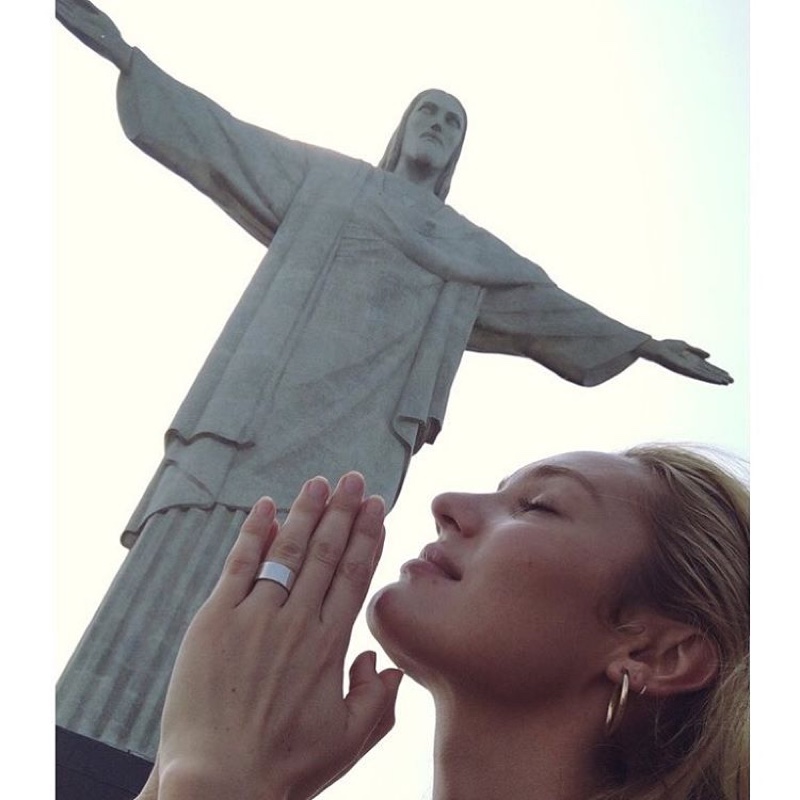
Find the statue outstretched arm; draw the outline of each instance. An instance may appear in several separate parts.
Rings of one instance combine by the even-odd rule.
[[[698,380],[714,384],[725,385],[732,383],[733,379],[726,371],[708,362],[709,353],[688,344],[680,340],[660,340],[650,339],[636,349],[636,355],[656,363],[679,374]]]
[[[128,69],[120,74],[117,89],[117,105],[123,132],[138,148],[187,181],[212,200],[257,240],[268,246],[312,167],[326,160],[319,149],[293,141],[272,132],[237,119],[210,98],[174,79],[151,61],[137,48],[133,48]]]
[[[81,41],[104,58],[112,62],[123,72],[127,69],[133,49],[122,37],[118,28],[108,16],[87,0],[56,0],[56,18]]]
[[[125,41],[115,23],[88,0],[56,0],[56,18],[81,41],[119,68],[118,103],[121,120],[126,134],[138,147],[205,193],[259,241],[268,245],[306,172],[308,148],[236,119],[208,98],[171,78]]]
[[[595,386],[615,376],[641,357],[650,360],[687,377],[719,385],[729,384],[733,380],[727,372],[706,361],[708,354],[679,340],[655,340],[645,333],[632,329],[609,317],[554,285],[536,286],[489,290],[485,293],[468,345],[469,350],[515,355],[529,358],[548,368],[566,380],[584,386]]]

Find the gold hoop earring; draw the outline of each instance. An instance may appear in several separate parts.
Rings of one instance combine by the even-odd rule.
[[[605,729],[606,737],[611,737],[618,729],[622,721],[626,707],[630,684],[630,679],[629,672],[623,668],[621,683],[615,689],[609,702],[606,715],[605,724]]]

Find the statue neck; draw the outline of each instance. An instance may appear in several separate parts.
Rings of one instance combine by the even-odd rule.
[[[422,188],[435,193],[436,183],[441,174],[441,170],[435,168],[427,161],[416,159],[412,159],[401,156],[394,173],[399,176]]]

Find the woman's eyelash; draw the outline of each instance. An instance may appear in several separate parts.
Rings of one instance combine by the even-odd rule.
[[[522,511],[541,511],[547,513],[556,513],[554,508],[538,500],[522,499],[520,502],[520,507]]]

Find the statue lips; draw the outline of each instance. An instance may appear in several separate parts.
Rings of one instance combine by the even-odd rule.
[[[420,138],[433,140],[440,145],[443,145],[443,141],[435,132],[431,131],[426,131],[420,134]]]

